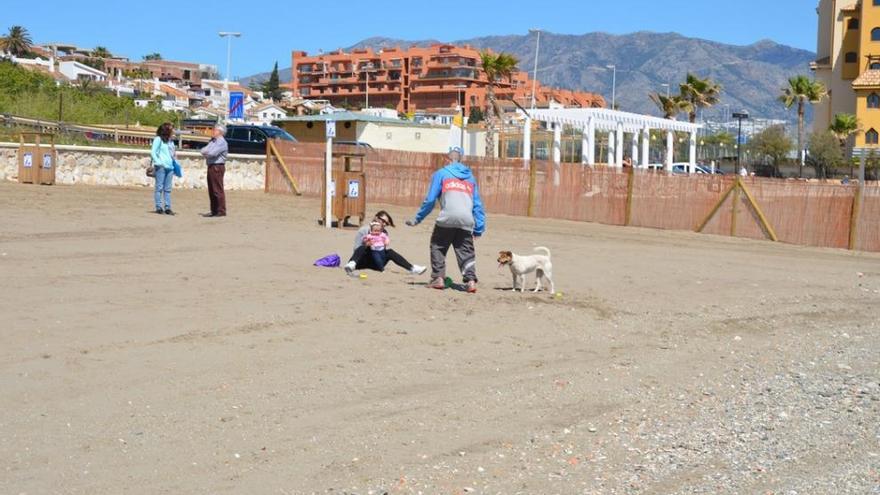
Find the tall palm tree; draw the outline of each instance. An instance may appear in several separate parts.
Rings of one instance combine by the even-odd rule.
[[[698,109],[711,107],[719,102],[722,86],[709,78],[701,79],[694,74],[688,73],[686,77],[686,82],[680,85],[680,89],[681,97],[689,102],[691,105],[689,112],[689,121],[695,124]]]
[[[827,91],[825,87],[822,83],[814,81],[803,75],[800,75],[789,78],[788,85],[783,89],[779,99],[787,109],[797,104],[798,110],[798,137],[799,175],[803,177],[804,153],[804,132],[805,110],[807,103],[814,104],[819,102],[827,95]]]
[[[487,126],[486,139],[486,156],[491,158],[495,156],[495,145],[494,140],[496,121],[496,109],[497,103],[495,93],[495,87],[503,79],[510,79],[519,61],[514,56],[504,53],[500,53],[496,54],[486,50],[480,53],[482,69],[486,76],[488,81],[487,88],[487,103],[485,117]]]
[[[98,58],[112,58],[112,54],[106,47],[102,46],[96,46],[92,52],[92,56]]]
[[[29,33],[27,29],[18,25],[16,25],[9,28],[7,36],[0,38],[0,49],[9,53],[15,56],[19,56],[27,54],[30,50],[33,43]]]
[[[693,107],[690,102],[678,95],[669,96],[669,97],[656,92],[648,94],[650,98],[664,115],[664,118],[675,120],[680,113],[685,112],[691,112]]]

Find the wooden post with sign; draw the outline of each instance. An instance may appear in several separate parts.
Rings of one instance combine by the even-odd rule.
[[[323,222],[326,229],[332,228],[332,214],[331,207],[335,186],[332,176],[332,144],[336,134],[336,124],[334,120],[329,119],[325,121],[325,135],[326,139],[325,160],[325,169],[323,203]]]

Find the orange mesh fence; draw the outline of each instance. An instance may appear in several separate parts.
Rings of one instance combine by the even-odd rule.
[[[743,181],[775,230],[780,241],[795,244],[824,247],[848,248],[850,224],[855,186],[827,183],[810,183],[802,181],[780,180],[761,178],[750,178]],[[763,238],[763,234],[758,230],[757,234],[748,236]]]
[[[868,251],[880,251],[880,224],[877,223],[880,218],[880,187],[865,187],[862,198],[858,221],[856,224],[856,239],[855,248]]]
[[[605,167],[597,167],[593,168],[567,164],[557,167],[551,163],[544,162],[536,165],[537,170],[535,216],[602,223],[612,225],[623,225],[625,221],[627,190],[627,174]]]
[[[631,225],[636,226],[675,230],[693,230],[707,215],[734,182],[734,177],[715,175],[696,175],[683,180],[684,177],[651,172],[636,171],[634,175],[631,221]],[[725,233],[722,228],[728,225],[715,223],[704,231],[708,233],[720,234]],[[724,214],[721,209],[718,214]]]
[[[841,248],[848,247],[855,186],[751,177],[742,179],[781,241],[794,244]],[[533,216],[622,225],[626,223],[629,174],[619,169],[565,164],[558,168],[551,162],[532,160],[535,177]],[[671,230],[693,230],[703,221],[734,183],[735,177],[708,175],[678,176],[636,170],[632,177],[630,225]],[[364,155],[367,201],[411,207],[421,205],[433,173],[445,163],[445,155],[384,150],[368,150]],[[527,215],[529,208],[530,171],[522,160],[468,157],[466,161],[476,176],[487,211],[494,214]],[[280,165],[285,164],[303,195],[320,196],[323,186],[325,144],[319,143],[290,143],[275,141],[280,160],[272,152],[267,157],[266,192],[291,193],[292,189]],[[767,238],[758,217],[741,191],[730,194],[704,227],[703,232],[730,236],[734,203],[736,199],[735,236],[759,239]],[[880,251],[880,226],[873,220],[880,215],[880,187],[873,185],[865,188],[857,229],[856,249]]]

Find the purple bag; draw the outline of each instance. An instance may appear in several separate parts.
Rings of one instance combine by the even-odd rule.
[[[332,268],[339,267],[341,263],[340,257],[336,254],[332,254],[322,258],[314,262],[314,266],[323,267],[327,267]]]

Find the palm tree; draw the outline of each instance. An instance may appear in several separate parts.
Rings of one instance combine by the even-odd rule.
[[[649,94],[650,99],[654,102],[667,119],[675,120],[680,113],[685,112],[691,112],[693,107],[691,103],[680,96],[674,95],[668,97],[656,92]]]
[[[803,75],[800,75],[789,78],[787,87],[783,88],[782,93],[778,99],[789,109],[796,104],[798,108],[798,150],[800,171],[799,175],[803,177],[804,154],[803,156],[804,144],[804,131],[805,111],[806,103],[814,104],[819,102],[827,95],[827,91],[825,87],[822,83],[814,81]]]
[[[18,25],[16,25],[9,28],[7,36],[0,38],[0,49],[15,56],[21,56],[27,54],[30,50],[33,43],[29,33],[27,29]]]
[[[112,58],[112,54],[106,47],[102,46],[96,46],[92,52],[92,56],[98,58]]]
[[[855,115],[846,113],[840,113],[835,115],[828,129],[838,138],[843,155],[847,157],[847,143],[850,136],[857,134],[862,131],[861,124]],[[849,161],[852,169],[852,160],[847,160]],[[849,172],[852,174],[852,170]]]
[[[861,125],[856,115],[845,113],[837,113],[834,117],[828,129],[841,141],[841,147],[844,148],[849,137],[861,131]]]
[[[708,108],[718,103],[720,98],[720,94],[722,89],[721,85],[716,83],[709,78],[701,79],[693,73],[687,73],[686,82],[680,85],[680,89],[681,97],[689,102],[691,105],[689,112],[689,121],[695,124],[697,115],[697,109]]]
[[[519,61],[514,56],[504,53],[495,54],[487,50],[480,53],[482,69],[486,76],[488,81],[487,88],[487,102],[485,118],[487,126],[486,139],[486,156],[490,158],[495,156],[494,138],[496,122],[496,107],[497,103],[495,95],[495,87],[501,80],[506,78],[509,80]]]

